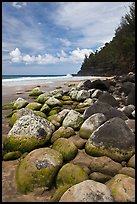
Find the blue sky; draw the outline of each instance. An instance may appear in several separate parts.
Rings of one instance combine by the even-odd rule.
[[[129,11],[129,7],[133,2],[2,2],[2,74],[61,74],[76,73],[79,71],[85,55],[88,55],[92,52],[94,52],[112,39],[116,29],[120,23],[122,17]]]

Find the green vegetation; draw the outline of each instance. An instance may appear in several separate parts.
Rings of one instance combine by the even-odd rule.
[[[133,2],[130,7],[129,6],[130,10],[125,16],[121,18],[121,22],[117,29],[115,31],[115,35],[111,41],[109,43],[105,43],[104,47],[102,47],[100,51],[96,51],[95,53],[91,53],[88,58],[86,55],[80,71],[79,70],[78,75],[101,75],[105,76],[118,75],[125,74],[131,71],[135,72],[135,2]]]

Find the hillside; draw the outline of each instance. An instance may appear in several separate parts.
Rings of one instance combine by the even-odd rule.
[[[77,74],[78,76],[85,75],[107,76],[116,75],[126,74],[131,71],[135,73],[135,4],[134,1],[130,7],[130,11],[123,18],[122,16],[120,24],[118,27],[115,31],[115,34],[113,38],[110,42],[105,44],[103,48],[99,51],[90,54],[88,58],[86,55],[84,61],[82,64],[80,70]]]

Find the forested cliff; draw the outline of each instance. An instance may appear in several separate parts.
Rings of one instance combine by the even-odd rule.
[[[130,11],[123,18],[122,16],[120,24],[118,27],[115,31],[115,34],[113,38],[110,42],[105,44],[103,48],[99,51],[90,54],[89,57],[85,56],[84,63],[83,61],[80,71],[76,74],[79,75],[94,75],[105,76],[118,75],[125,74],[131,71],[135,73],[135,3],[134,1],[130,7]]]

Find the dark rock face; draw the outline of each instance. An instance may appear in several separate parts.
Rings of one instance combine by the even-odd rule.
[[[98,130],[94,132],[94,137],[91,137],[92,143],[98,144],[102,143],[104,146],[109,148],[109,147],[121,149],[127,149],[133,147],[135,144],[135,136],[131,131],[123,120],[117,117],[115,117],[104,123]]]
[[[131,104],[135,105],[135,87],[132,87],[131,91],[129,93],[126,101],[126,105],[130,105]]]
[[[93,89],[91,88],[99,89],[103,91],[107,91],[108,89],[108,85],[107,87],[106,82],[105,84],[102,80],[98,79],[96,81],[95,79],[92,83],[91,81],[91,87],[89,88]]]
[[[84,119],[86,119],[92,115],[96,113],[103,113],[106,117],[108,119],[115,117],[118,117],[124,119],[122,120],[127,120],[128,118],[122,111],[118,110],[117,109],[112,107],[110,104],[99,101],[98,101],[91,106],[85,110],[83,115]]]
[[[109,104],[114,107],[117,106],[118,106],[119,103],[118,102],[112,95],[107,92],[106,92],[102,94],[101,94],[98,99],[99,99],[99,101],[105,102]]]

